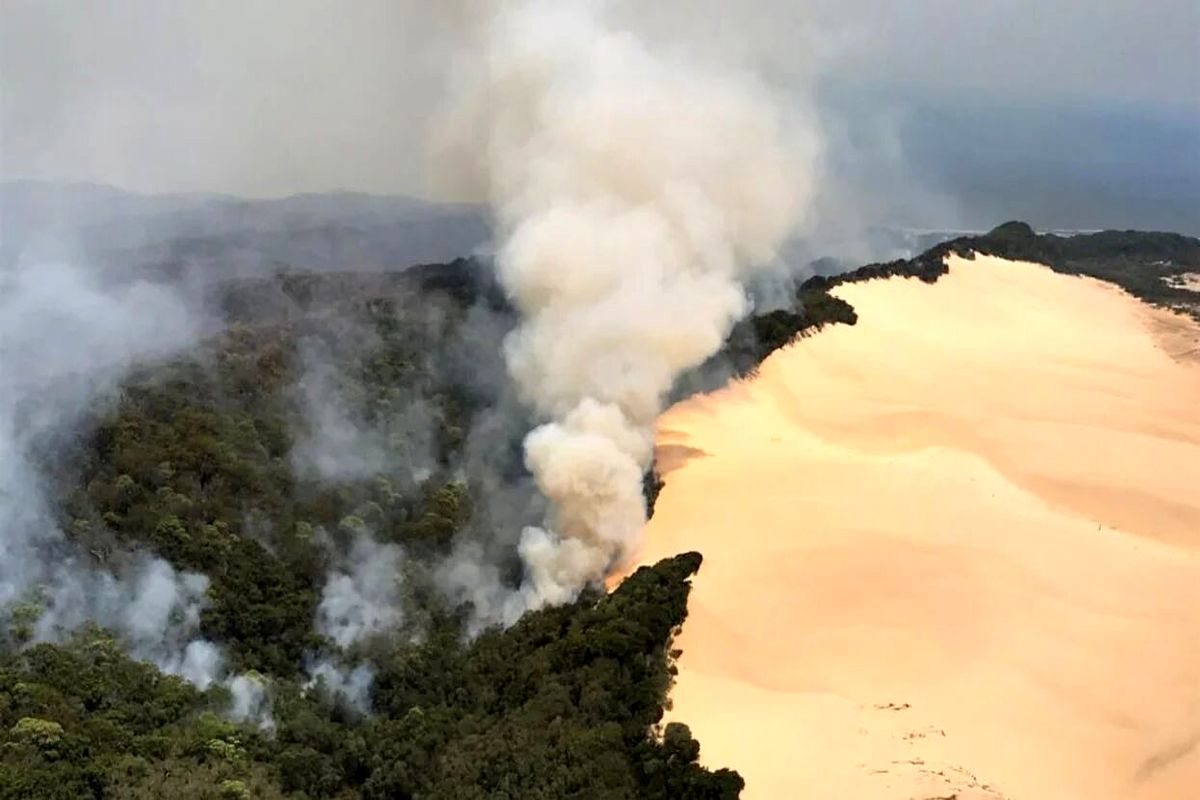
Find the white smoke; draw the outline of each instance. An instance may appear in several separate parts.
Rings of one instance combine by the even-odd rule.
[[[120,577],[104,571],[92,570],[74,557],[50,569],[40,585],[44,596],[43,610],[36,622],[33,641],[60,641],[87,621],[94,621],[120,634],[124,643],[135,658],[153,663],[165,672],[182,676],[201,688],[206,688],[222,670],[223,658],[215,646],[199,638],[200,614],[207,601],[205,595],[209,581],[205,576],[193,573],[179,573],[167,562],[159,558],[140,556],[134,566],[126,569]]]
[[[512,592],[503,580],[500,568],[478,542],[464,539],[457,544],[453,553],[436,570],[435,578],[442,591],[457,604],[469,603],[473,613],[465,632],[472,638],[490,625],[500,624],[507,626],[514,624],[527,609],[528,602],[522,594]]]
[[[224,672],[224,654],[214,643],[199,639],[188,642],[176,669],[163,668],[164,670],[178,675],[204,691]]]
[[[675,378],[719,349],[732,324],[749,310],[742,280],[773,259],[809,200],[818,153],[816,134],[785,119],[768,90],[748,74],[722,73],[652,49],[633,34],[606,25],[604,4],[582,0],[525,0],[497,3],[471,61],[463,66],[454,96],[462,99],[448,116],[439,139],[451,181],[492,203],[501,241],[497,256],[500,279],[523,317],[521,325],[506,341],[506,363],[524,398],[547,422],[530,433],[525,443],[526,463],[552,506],[544,528],[526,528],[519,543],[527,574],[522,593],[526,608],[566,600],[633,552],[645,520],[641,478],[651,458],[653,423]]]
[[[263,731],[274,731],[275,723],[272,714],[272,702],[267,679],[257,672],[248,672],[228,679],[224,684],[230,695],[231,703],[227,713],[231,719],[241,722],[253,722]]]
[[[336,356],[314,341],[305,341],[299,350],[304,372],[295,389],[308,431],[298,437],[291,454],[292,465],[300,476],[338,483],[387,474],[398,486],[409,487],[417,485],[431,474],[435,466],[434,435],[437,425],[437,409],[425,398],[416,394],[392,398],[387,413],[373,423],[367,421],[348,396],[347,382],[338,365]]]
[[[198,637],[199,615],[206,601],[207,577],[178,572],[163,559],[142,555],[125,559],[111,571],[94,566],[60,530],[37,459],[40,452],[60,439],[74,435],[80,416],[110,396],[122,374],[135,363],[165,357],[190,343],[200,331],[197,316],[172,290],[143,282],[106,286],[98,276],[69,263],[22,262],[0,269],[0,550],[0,620],[5,621],[15,604],[32,602],[39,611],[28,637],[34,641],[56,641],[90,620],[115,630],[134,655],[205,688],[220,672],[223,662],[218,648]]]
[[[341,648],[347,648],[370,637],[395,631],[403,621],[400,566],[403,560],[403,552],[397,545],[376,542],[366,531],[358,531],[343,569],[334,571],[328,576],[317,611],[316,627],[319,633],[330,638]]]
[[[375,675],[374,669],[369,664],[362,664],[352,667],[348,667],[335,660],[326,659],[310,664],[308,670],[311,679],[305,684],[305,691],[321,686],[334,697],[343,701],[352,709],[361,714],[369,714],[371,709],[370,691]]]

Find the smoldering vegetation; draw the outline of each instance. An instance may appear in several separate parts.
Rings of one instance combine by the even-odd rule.
[[[91,202],[62,187],[55,205],[5,267],[4,348],[5,474],[6,554],[3,585],[13,641],[60,640],[89,620],[122,631],[133,652],[202,685],[248,670],[312,678],[318,670],[341,684],[363,685],[362,659],[372,641],[419,641],[436,614],[459,615],[461,629],[472,635],[495,623],[512,624],[528,606],[518,595],[524,572],[516,547],[521,530],[546,520],[547,504],[524,463],[521,438],[537,421],[510,380],[501,346],[518,318],[487,257],[403,270],[335,271],[306,257],[294,265],[262,252],[233,270],[182,255],[183,267],[167,268],[158,263],[159,244],[106,253],[78,268],[44,260],[49,253],[81,253],[114,230],[130,242],[150,240],[187,226],[176,218],[180,198],[130,200],[137,214],[114,205],[110,217],[79,215],[72,234],[53,241],[57,218]],[[787,305],[800,269],[783,268],[760,277],[754,303]],[[398,567],[390,583],[360,575],[357,557],[373,550]],[[119,232],[133,220],[160,218],[139,236]],[[157,638],[138,620],[141,608],[159,614]],[[364,602],[361,623],[336,610]],[[359,626],[371,635],[346,637]]]
[[[5,504],[5,547],[4,646],[0,650],[0,725],[7,744],[0,762],[0,796],[214,796],[243,789],[257,796],[461,796],[502,765],[542,759],[529,785],[623,786],[621,797],[658,785],[657,796],[675,796],[683,785],[708,785],[727,796],[741,784],[734,774],[709,774],[695,765],[696,743],[678,727],[665,746],[653,733],[669,679],[669,637],[682,618],[688,577],[699,561],[651,571],[620,600],[600,603],[597,593],[503,632],[489,626],[517,621],[512,604],[524,572],[516,546],[521,527],[545,519],[545,503],[524,466],[520,439],[533,423],[506,375],[500,348],[516,317],[485,259],[390,271],[310,272],[277,265],[259,276],[200,285],[170,273],[154,285],[120,272],[53,272],[5,273],[38,286],[8,293],[4,318],[5,440]],[[582,753],[607,752],[610,760],[579,772]],[[571,695],[594,698],[583,706],[563,700]],[[607,657],[591,652],[608,635]]]
[[[91,412],[119,403],[119,380],[136,363],[164,359],[193,343],[200,327],[196,314],[169,287],[142,282],[110,287],[82,268],[64,261],[17,265],[0,273],[0,484],[0,528],[3,532],[4,557],[0,561],[0,618],[5,622],[2,637],[10,644],[55,640],[92,618],[116,630],[135,654],[204,685],[212,681],[219,657],[212,645],[198,637],[198,619],[208,581],[202,574],[178,570],[167,561],[121,547],[108,538],[95,514],[80,516],[67,527],[58,512],[47,474],[69,449]]]
[[[309,326],[292,338],[281,332],[306,306],[302,298],[257,296],[253,276],[287,277],[297,271],[361,266],[363,282],[414,253],[469,252],[487,238],[487,227],[477,209],[357,195],[313,196],[261,202],[209,196],[141,197],[94,185],[4,184],[0,324],[0,503],[5,557],[0,568],[0,612],[6,649],[63,640],[90,623],[112,630],[131,654],[204,688],[222,679],[234,692],[233,714],[262,713],[270,703],[245,701],[244,668],[288,675],[306,661],[321,666],[321,636],[341,648],[356,625],[336,616],[342,580],[379,606],[372,619],[399,619],[399,603],[378,569],[365,579],[344,556],[363,553],[369,524],[340,507],[338,518],[295,531],[279,516],[274,487],[289,485],[290,475],[333,489],[372,478],[381,502],[362,512],[373,527],[401,496],[409,504],[391,515],[427,529],[429,540],[446,532],[422,512],[438,451],[445,451],[456,411],[435,398],[433,385],[407,380],[404,369],[425,370],[422,338],[408,342],[411,364],[389,359],[385,332],[361,342],[381,316],[345,314],[342,326]],[[348,375],[344,363],[363,369],[367,353],[378,360],[371,396],[363,397],[361,374]],[[253,320],[238,312],[235,294],[262,305]],[[318,296],[316,305],[334,321],[345,310]],[[431,336],[438,336],[436,303],[423,310]],[[452,487],[438,496],[449,508],[457,499]],[[257,641],[250,656],[237,642]],[[313,503],[330,502],[319,490]]]
[[[94,432],[74,464],[66,509],[97,507],[117,532],[211,576],[214,604],[205,617],[205,628],[228,642],[242,666],[281,674],[296,670],[316,640],[310,632],[323,598],[350,582],[372,543],[404,549],[392,562],[432,563],[447,551],[477,505],[500,506],[486,495],[489,480],[470,480],[472,472],[516,470],[501,460],[512,448],[499,438],[520,425],[476,423],[484,407],[495,418],[505,386],[477,366],[497,361],[498,298],[486,296],[481,265],[459,264],[388,273],[284,273],[224,285],[218,299],[228,327],[183,358],[131,375],[115,413],[95,420]],[[356,600],[398,605],[396,592],[380,588],[359,592]],[[379,619],[401,620],[399,609],[380,608]],[[264,607],[273,608],[274,626],[262,623]],[[332,570],[346,580],[327,579]]]
[[[116,343],[105,338],[104,318],[80,317],[74,329],[43,307],[16,308],[21,291],[10,293],[6,347],[22,347],[29,370],[59,370],[36,378],[6,369],[13,402],[9,440],[24,460],[5,462],[27,486],[12,491],[36,506],[40,548],[22,562],[25,539],[11,538],[6,570],[6,606],[26,624],[12,629],[27,640],[60,640],[89,619],[115,629],[129,628],[133,651],[204,686],[221,677],[255,671],[311,683],[320,677],[358,709],[369,709],[367,660],[396,644],[418,643],[441,625],[472,637],[496,623],[512,624],[528,607],[519,594],[525,572],[516,546],[522,529],[546,519],[547,504],[524,463],[521,438],[536,423],[509,378],[500,348],[518,319],[485,258],[394,271],[314,273],[277,265],[263,277],[231,279],[201,288],[166,277],[156,285],[98,272],[103,289],[80,302],[131,326]],[[143,608],[159,613],[164,632],[155,640],[136,619]],[[38,401],[38,392],[65,379],[78,387],[74,395],[54,385],[57,406]],[[70,286],[43,287],[39,303],[59,305]],[[90,576],[70,587],[52,582],[54,574]],[[16,329],[26,314],[45,326]],[[57,342],[75,361],[44,349]],[[18,415],[42,414],[40,425]],[[128,586],[113,576],[128,572]]]

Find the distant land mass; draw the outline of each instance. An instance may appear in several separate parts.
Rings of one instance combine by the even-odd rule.
[[[277,199],[251,199],[209,194],[139,195],[102,184],[13,181],[0,184],[0,265],[12,263],[15,258],[79,258],[111,270],[135,270],[147,274],[190,272],[192,277],[214,282],[241,275],[254,275],[278,266],[307,270],[375,270],[403,268],[412,264],[445,261],[474,251],[489,242],[492,233],[484,207],[433,203],[403,196],[381,196],[350,192],[296,195]]]
[[[0,182],[0,265],[12,264],[16,258],[80,260],[110,274],[183,275],[209,283],[260,275],[277,268],[304,271],[388,271],[416,264],[437,263],[491,250],[493,232],[486,207],[432,202],[410,197],[344,192],[296,195],[274,199],[250,199],[218,194],[140,194],[101,184],[17,180]],[[802,277],[842,273],[867,262],[911,258],[944,241],[983,232],[940,228],[920,228],[879,224],[833,240],[793,238],[779,256],[791,273]]]

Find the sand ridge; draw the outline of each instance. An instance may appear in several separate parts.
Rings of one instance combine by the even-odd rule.
[[[754,380],[678,404],[661,418],[657,450],[667,482],[647,530],[642,563],[694,548],[706,555],[678,646],[683,650],[672,715],[692,726],[707,764],[735,766],[747,780],[746,798],[1145,798],[1180,800],[1200,786],[1200,363],[1171,348],[1197,329],[1159,315],[1113,286],[1032,265],[979,256],[972,260],[951,257],[950,273],[932,286],[904,278],[843,285],[834,290],[858,309],[859,325],[831,327],[769,357]]]

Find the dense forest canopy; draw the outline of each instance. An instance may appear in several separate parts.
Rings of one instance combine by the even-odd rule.
[[[60,645],[40,644],[0,656],[0,723],[5,733],[0,759],[0,798],[210,798],[341,797],[388,798],[737,797],[743,782],[734,772],[705,770],[696,765],[699,747],[684,725],[673,723],[657,729],[673,670],[669,639],[685,619],[689,578],[701,564],[699,554],[686,554],[635,573],[610,596],[587,595],[570,605],[532,613],[508,630],[493,629],[465,645],[449,620],[435,625],[420,644],[395,649],[381,657],[372,693],[376,714],[352,715],[323,689],[303,691],[298,683],[277,675],[271,679],[274,699],[269,729],[225,720],[229,692],[217,686],[205,691],[129,658],[105,632],[87,628]]]
[[[516,536],[522,525],[539,522],[545,507],[522,464],[521,437],[531,424],[505,375],[500,345],[516,318],[485,261],[466,259],[396,271],[310,273],[281,268],[266,277],[228,280],[213,288],[212,304],[222,324],[187,353],[135,368],[69,432],[39,441],[38,468],[51,487],[57,523],[97,572],[120,572],[146,551],[207,580],[197,629],[222,650],[231,679],[196,685],[129,656],[114,632],[95,627],[47,632],[36,625],[46,600],[36,592],[0,612],[0,798],[204,798],[737,797],[742,785],[737,773],[698,767],[699,746],[683,724],[660,725],[674,668],[673,635],[684,622],[690,577],[701,565],[692,553],[638,571],[610,595],[589,591],[569,605],[532,612],[506,628],[497,604],[521,582]],[[811,278],[790,289],[788,303],[737,324],[720,353],[677,382],[676,397],[749,373],[771,352],[828,324],[855,324],[855,310],[828,291],[843,282],[902,275],[932,282],[945,273],[945,254],[979,252],[1046,263],[1058,271],[1110,279],[1143,299],[1200,314],[1200,295],[1164,280],[1199,268],[1200,240],[1170,235],[1114,232],[1074,237],[1039,236],[1018,222],[982,236],[948,241],[911,260],[871,265],[843,275]],[[663,483],[651,472],[644,485],[650,506]]]

